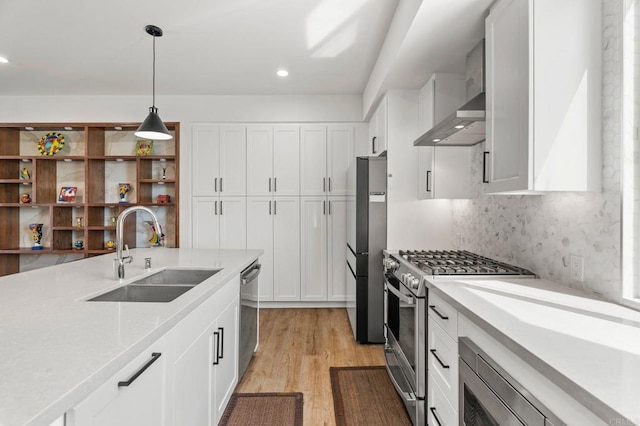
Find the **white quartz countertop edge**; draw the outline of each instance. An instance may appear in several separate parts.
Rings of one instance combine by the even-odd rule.
[[[126,278],[122,283],[113,278],[113,255],[105,255],[0,278],[0,339],[5,342],[0,348],[0,425],[47,425],[76,405],[131,361],[142,351],[166,333],[182,319],[263,254],[261,250],[154,249],[131,249],[135,262],[127,266]],[[143,259],[150,256],[154,262],[151,273],[168,267],[214,269],[223,269],[170,303],[85,302],[87,299],[133,280],[144,274]]]
[[[434,280],[428,283],[431,291],[441,297],[512,352],[607,423],[617,419],[629,425],[640,423],[640,405],[632,403],[625,391],[636,389],[635,396],[640,398],[640,312],[590,296],[576,290],[541,279],[471,279],[457,280],[452,279],[445,281]],[[573,337],[567,318],[578,323],[585,321],[592,325],[591,329],[578,331],[581,336],[575,335],[587,349],[596,354],[601,347],[625,360],[631,360],[631,367],[602,359],[599,368],[586,365],[593,362],[588,353],[583,357],[568,360],[562,358],[573,351],[568,347],[562,347],[563,340],[554,341],[554,349],[545,347],[532,336],[555,329],[569,337]],[[617,332],[636,338],[635,342],[629,342],[623,347],[610,344]],[[570,362],[577,367],[569,371],[561,365]],[[532,317],[515,324],[513,318]],[[537,313],[544,313],[545,319],[540,314],[540,324],[535,323]],[[578,373],[582,366],[590,375]],[[609,336],[599,334],[602,330],[609,331]],[[611,384],[611,377],[618,381]],[[526,312],[528,305],[532,312]]]

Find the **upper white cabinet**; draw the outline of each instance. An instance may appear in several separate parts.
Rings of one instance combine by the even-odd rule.
[[[193,174],[193,196],[246,196],[246,130],[244,126],[226,125],[215,125],[204,124],[192,126]]]
[[[346,178],[348,167],[355,158],[355,141],[353,125],[330,125],[328,126],[302,126],[300,142],[301,152],[301,195],[305,196],[328,195],[347,195]]]
[[[415,147],[418,151],[418,199],[446,199],[471,198],[471,173],[472,147],[450,147],[446,146],[438,147],[426,146],[428,147]],[[420,91],[419,100],[419,130],[422,135],[465,103],[465,76],[456,74],[434,74]]]
[[[386,95],[382,99],[371,117],[369,124],[369,140],[368,155],[373,156],[377,156],[387,150],[387,142],[388,116],[387,112],[388,108],[388,103]]]
[[[601,1],[567,0],[560,3],[552,0],[500,0],[492,8],[486,20],[486,50],[487,128],[485,174],[488,179],[487,191],[493,193],[540,191],[601,191]]]
[[[292,196],[299,195],[300,189],[300,133],[299,126],[277,126],[265,125],[261,126],[253,125],[247,127],[247,195],[251,196],[258,195],[283,195]]]

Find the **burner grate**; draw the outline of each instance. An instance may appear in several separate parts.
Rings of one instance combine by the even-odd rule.
[[[435,250],[431,251],[419,250],[400,250],[399,255],[403,258],[416,266],[426,273],[433,275],[527,275],[532,276],[534,274],[528,270],[501,262],[463,250]]]

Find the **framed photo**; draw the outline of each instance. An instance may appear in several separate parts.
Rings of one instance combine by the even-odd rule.
[[[77,187],[62,186],[60,191],[58,199],[58,202],[65,203],[74,203],[76,200]]]
[[[147,156],[152,155],[153,144],[153,140],[139,140],[136,142],[135,155],[138,156]]]

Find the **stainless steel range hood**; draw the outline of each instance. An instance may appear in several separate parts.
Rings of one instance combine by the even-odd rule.
[[[484,72],[484,38],[468,53],[466,61],[466,93],[468,102],[414,141],[414,146],[469,146],[474,145],[485,140],[485,120],[486,116],[485,105]]]

